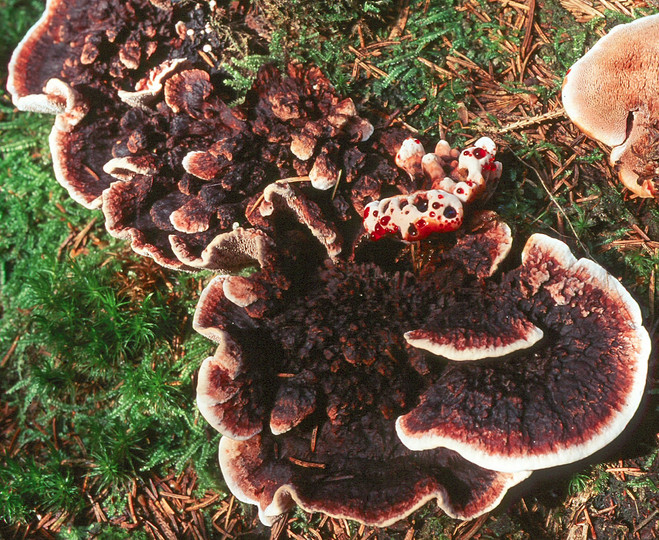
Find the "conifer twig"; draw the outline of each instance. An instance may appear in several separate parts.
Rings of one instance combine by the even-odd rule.
[[[501,134],[539,124],[543,122],[560,118],[565,116],[565,111],[561,106],[560,108],[552,111],[531,117],[505,125],[497,132]]]

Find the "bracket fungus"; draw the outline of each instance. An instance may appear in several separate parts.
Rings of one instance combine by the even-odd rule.
[[[279,516],[296,504],[310,512],[322,512],[333,517],[353,519],[373,526],[386,527],[403,518],[433,499],[449,516],[460,519],[469,519],[490,511],[499,504],[509,489],[530,476],[528,472],[504,473],[483,469],[469,462],[450,450],[440,449],[422,452],[412,452],[402,449],[394,434],[389,431],[376,436],[371,427],[356,435],[345,431],[322,433],[323,443],[311,448],[314,432],[277,438],[267,434],[257,435],[243,442],[222,436],[219,449],[219,460],[224,478],[232,493],[242,502],[257,505],[260,519],[265,525],[272,526]],[[336,450],[346,445],[345,451]]]
[[[258,505],[261,519],[267,525],[292,505],[377,525],[390,524],[433,497],[448,514],[469,519],[493,507],[507,489],[527,477],[528,471],[572,462],[591,455],[617,437],[635,413],[644,390],[650,345],[637,305],[619,283],[594,262],[575,259],[563,243],[538,234],[528,240],[520,267],[490,278],[511,247],[510,229],[486,211],[471,218],[468,231],[461,230],[453,247],[435,254],[416,276],[402,268],[388,270],[374,263],[339,262],[305,266],[304,275],[287,281],[284,288],[276,286],[260,271],[248,278],[216,277],[205,289],[196,310],[194,328],[220,344],[214,356],[202,363],[196,397],[201,412],[223,435],[219,458],[226,481],[238,499]],[[455,485],[459,484],[469,506],[456,506]],[[447,466],[470,477],[446,477]]]
[[[172,33],[167,29],[171,11],[159,9],[144,0],[125,2],[110,0],[93,3],[77,1],[48,0],[42,17],[30,30],[15,50],[10,61],[7,86],[15,105],[22,110],[55,114],[59,115],[49,139],[57,180],[66,188],[75,200],[90,208],[100,207],[102,191],[109,186],[111,179],[102,169],[110,153],[110,146],[116,135],[116,120],[121,113],[116,104],[116,92],[124,84],[134,84],[139,76],[137,63],[172,54]],[[67,87],[75,98],[75,104],[63,95],[62,87]],[[72,111],[80,112],[84,106],[84,114],[76,114],[76,122],[69,121]]]
[[[410,131],[393,126],[377,127],[361,117],[351,98],[341,98],[318,68],[291,63],[284,74],[272,66],[263,66],[242,105],[231,108],[224,103],[231,95],[218,70],[199,60],[198,41],[183,20],[204,6],[142,0],[105,0],[93,6],[50,0],[42,17],[13,54],[8,87],[18,108],[58,114],[50,139],[56,177],[75,200],[90,208],[102,208],[109,233],[130,242],[133,249],[169,268],[190,271],[199,268],[222,270],[236,266],[224,257],[208,253],[217,236],[231,231],[233,227],[250,225],[271,235],[284,214],[314,231],[333,259],[355,243],[366,205],[392,193],[409,194],[419,190],[442,189],[466,204],[482,196],[497,178],[494,143],[485,137],[460,155],[444,141],[437,145],[434,164],[422,166],[423,155],[413,154],[413,170],[398,159],[410,144]],[[305,178],[306,183],[293,186],[284,179]],[[445,173],[434,179],[438,167]]]
[[[189,27],[202,5],[141,0],[105,0],[90,7],[84,3],[49,0],[42,19],[34,26],[12,56],[8,88],[16,105],[21,109],[58,114],[50,139],[57,179],[77,201],[89,208],[102,208],[109,234],[129,241],[133,249],[167,267],[180,270],[236,268],[224,255],[210,253],[216,237],[231,231],[237,225],[250,225],[271,235],[284,214],[313,230],[333,259],[354,243],[366,205],[392,193],[409,194],[419,190],[443,189],[467,203],[480,196],[495,175],[486,170],[493,165],[495,146],[488,138],[477,141],[474,152],[486,155],[486,161],[469,164],[466,151],[460,155],[444,141],[437,146],[436,163],[424,172],[421,155],[414,155],[414,171],[394,157],[406,152],[410,131],[393,126],[377,128],[360,116],[351,98],[341,98],[319,69],[291,63],[284,74],[272,66],[263,66],[243,104],[232,108],[224,103],[232,94],[223,84],[219,71],[200,60],[199,41]],[[432,186],[438,165],[443,171],[440,188]],[[292,186],[290,178],[307,178],[305,183]]]
[[[659,15],[652,15],[615,27],[603,37],[578,61],[569,69],[563,83],[562,98],[565,109],[571,120],[586,134],[612,148],[609,161],[617,170],[621,182],[633,192],[642,197],[659,197],[659,74]]]
[[[209,268],[223,270],[236,265],[212,266],[222,258],[207,253],[217,236],[231,231],[235,225],[250,225],[248,207],[268,186],[279,179],[307,175],[310,180],[293,212],[298,216],[315,211],[325,222],[360,219],[351,208],[353,200],[361,211],[366,198],[385,183],[398,184],[399,172],[385,155],[366,156],[382,146],[382,136],[370,142],[374,127],[359,115],[351,98],[340,98],[328,80],[317,68],[291,64],[284,75],[271,65],[261,69],[243,105],[231,109],[223,101],[233,96],[216,69],[201,61],[194,33],[180,32],[189,11],[203,9],[202,5],[162,2],[105,0],[89,6],[82,2],[65,3],[58,0],[49,0],[43,16],[15,51],[11,61],[8,88],[17,107],[26,110],[58,114],[50,139],[56,177],[74,199],[89,208],[102,208],[109,234],[129,240],[133,249],[167,267],[182,270]],[[322,209],[314,207],[312,191],[330,191]],[[253,213],[257,221],[268,226],[262,218],[266,211]],[[328,244],[331,256],[342,249]],[[342,173],[344,187],[335,190]]]

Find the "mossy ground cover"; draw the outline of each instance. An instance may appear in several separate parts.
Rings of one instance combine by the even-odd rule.
[[[391,528],[381,530],[294,510],[270,531],[259,525],[253,508],[241,505],[225,489],[216,462],[217,436],[195,410],[194,372],[213,346],[191,330],[191,314],[206,276],[173,273],[131,253],[126,245],[107,236],[99,212],[89,212],[71,200],[53,178],[47,142],[52,118],[16,112],[3,89],[0,98],[0,530],[2,538],[226,538],[286,535],[293,538],[652,538],[659,534],[659,459],[657,378],[653,362],[646,400],[625,439],[583,463],[540,473],[513,491],[496,511],[466,524],[445,517],[430,504]],[[505,172],[498,192],[489,204],[509,222],[520,245],[531,232],[544,232],[567,241],[577,255],[594,258],[622,281],[641,304],[648,330],[656,337],[657,266],[659,262],[659,208],[656,202],[634,198],[622,189],[606,161],[607,151],[582,135],[565,117],[558,97],[564,72],[612,25],[658,11],[653,2],[623,0],[619,2],[547,1],[425,0],[315,3],[257,0],[245,5],[252,16],[250,25],[227,24],[220,15],[211,23],[227,42],[224,66],[238,95],[249,87],[251,78],[264,62],[309,61],[319,65],[343,94],[350,95],[373,122],[401,122],[432,138],[445,137],[458,146],[486,133],[498,142]],[[10,52],[44,8],[38,0],[0,0],[0,85],[4,87]]]

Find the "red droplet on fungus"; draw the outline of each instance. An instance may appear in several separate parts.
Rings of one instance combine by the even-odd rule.
[[[473,154],[476,159],[480,159],[484,158],[487,154],[487,153],[484,149],[480,148],[476,148],[473,150]]]

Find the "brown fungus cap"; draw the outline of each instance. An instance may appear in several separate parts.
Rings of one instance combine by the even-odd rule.
[[[615,27],[595,44],[592,49],[568,70],[563,85],[562,98],[565,109],[571,120],[589,136],[613,148],[610,161],[618,170],[620,179],[627,188],[642,197],[656,197],[659,193],[659,79],[659,13]]]
[[[397,431],[404,444],[414,451],[442,447],[453,449],[469,460],[481,466],[506,471],[531,470],[561,465],[583,459],[605,446],[621,433],[638,408],[645,386],[651,341],[643,326],[639,307],[619,282],[594,262],[584,259],[576,260],[564,243],[542,235],[533,235],[526,244],[520,269],[505,274],[498,294],[486,301],[486,305],[512,303],[545,332],[545,338],[532,349],[502,358],[474,363],[450,363],[438,379],[422,396],[418,406],[397,420]],[[479,318],[484,315],[497,325],[497,310],[478,308]]]
[[[87,163],[98,164],[96,160],[86,152],[77,151],[85,141],[84,134],[86,132],[84,119],[89,110],[89,106],[80,94],[63,81],[53,78],[48,81],[44,88],[45,96],[52,100],[60,100],[65,104],[63,109],[58,113],[52,130],[49,137],[49,144],[53,161],[53,167],[56,179],[69,193],[73,199],[89,208],[97,208],[100,204],[100,195],[106,185]]]
[[[318,205],[304,196],[302,192],[292,184],[284,181],[271,184],[264,189],[263,196],[263,201],[260,205],[258,210],[262,217],[269,217],[277,210],[283,209],[292,212],[300,223],[306,226],[317,239],[326,249],[330,258],[335,258],[341,253],[341,237],[335,225],[324,217],[322,211]],[[253,222],[258,223],[254,218]]]
[[[406,332],[405,337],[409,344],[455,361],[471,360],[502,356],[531,346],[543,338],[543,332],[537,327],[507,298],[500,298],[494,288],[493,296],[489,296],[489,291],[482,289],[464,293],[471,296],[468,310],[464,310],[464,305],[459,303],[445,309],[444,316],[439,320],[430,320],[423,328]],[[469,273],[480,278],[491,277],[510,251],[512,244],[511,229],[492,211],[479,211],[474,213],[458,235],[456,245],[442,254],[445,259],[460,257]]]
[[[183,269],[198,267],[218,269],[236,268],[235,262],[218,256],[218,250],[210,247],[216,237],[230,231],[244,216],[244,193],[238,193],[252,181],[256,186],[265,177],[264,167],[256,160],[249,164],[250,154],[246,155],[245,167],[215,182],[212,175],[200,178],[185,171],[192,168],[186,159],[193,144],[210,144],[218,136],[225,136],[222,157],[241,150],[240,128],[245,125],[214,93],[207,73],[200,70],[183,70],[170,76],[164,83],[165,91],[155,94],[157,102],[153,110],[143,107],[126,110],[118,122],[119,132],[114,141],[111,159],[104,166],[105,171],[122,180],[129,180],[130,186],[120,182],[113,183],[105,193],[103,206],[108,230],[117,236],[133,238],[133,246],[166,266]],[[219,268],[212,264],[226,264]]]
[[[152,156],[145,155],[140,157],[129,156],[114,158],[103,165],[103,171],[113,177],[123,181],[129,181],[138,175],[142,175],[149,176],[154,174],[158,171],[155,158]]]
[[[78,123],[69,125],[63,130],[59,114],[49,138],[49,143],[56,179],[68,192],[73,199],[87,208],[92,209],[99,208],[102,204],[102,194],[111,184],[114,178],[103,169],[111,153],[111,146],[117,127],[112,118],[97,118],[89,114]],[[134,163],[128,167],[134,168],[138,165]]]
[[[472,518],[496,506],[508,488],[525,478],[528,473],[503,474],[484,470],[445,449],[417,452],[405,448],[395,435],[395,418],[415,407],[419,396],[432,385],[442,371],[426,353],[407,344],[403,335],[410,325],[419,325],[436,311],[448,313],[456,301],[465,312],[472,298],[455,293],[464,289],[482,291],[483,286],[473,272],[492,264],[501,249],[475,249],[470,242],[456,243],[449,257],[438,257],[418,276],[403,270],[385,270],[372,263],[327,263],[317,267],[308,260],[283,262],[277,266],[290,278],[275,283],[272,274],[261,271],[249,276],[217,277],[204,289],[195,313],[194,328],[219,344],[215,354],[203,362],[198,379],[197,402],[202,415],[224,435],[220,458],[226,481],[238,499],[259,505],[261,519],[266,523],[296,502],[309,511],[316,510],[376,525],[386,525],[403,517],[434,497],[451,516]],[[494,219],[486,226],[485,219],[475,229],[485,244],[501,236],[501,225]],[[468,270],[461,261],[466,254],[485,259]],[[282,258],[290,246],[280,243]]]
[[[158,10],[144,0],[101,0],[91,3],[80,0],[65,2],[61,0],[48,0],[42,17],[29,31],[15,50],[10,61],[7,87],[16,106],[22,110],[55,113],[61,112],[61,108],[43,88],[51,78],[59,78],[85,95],[92,89],[95,99],[109,98],[117,88],[135,83],[135,61],[139,67],[157,52],[157,56],[165,56],[172,53],[172,31],[167,31],[171,13]]]
[[[261,413],[264,405],[267,412],[260,422],[280,432],[282,424],[293,426],[313,412],[312,402],[318,398],[328,422],[340,424],[349,423],[353,415],[371,414],[393,420],[396,412],[411,407],[424,384],[414,367],[428,355],[406,344],[404,335],[411,325],[422,325],[435,310],[450,312],[454,308],[463,312],[471,298],[455,296],[458,289],[474,287],[475,294],[482,289],[457,258],[439,259],[418,277],[406,271],[385,271],[373,264],[339,263],[316,266],[307,258],[292,263],[283,261],[273,267],[274,271],[285,269],[286,278],[267,268],[248,277],[218,277],[207,286],[199,300],[194,319],[194,329],[221,344],[216,354],[205,362],[201,372],[198,399],[202,413],[222,432],[236,435],[236,429],[217,416],[214,407],[225,408],[225,399],[214,397],[216,389],[222,397],[225,390],[211,383],[215,370],[222,374],[228,369],[234,384],[253,392],[242,381],[246,373],[259,372],[249,375],[251,381],[258,379],[264,385],[255,395],[261,395],[261,402],[252,404]],[[287,406],[292,395],[304,396],[304,404],[298,408]],[[285,421],[281,414],[287,409],[294,416]],[[271,410],[276,410],[276,419],[271,423]],[[247,415],[249,407],[244,406],[242,413]],[[283,253],[290,248],[280,244]]]
[[[148,108],[156,102],[158,94],[162,91],[164,81],[174,73],[186,65],[188,61],[182,57],[175,59],[169,59],[164,61],[150,70],[144,78],[139,80],[135,85],[135,91],[118,90],[117,94],[120,99],[127,104],[132,107]]]
[[[448,250],[443,256],[448,259],[458,257],[470,273],[480,278],[486,278],[492,276],[509,253],[512,246],[513,239],[510,227],[493,211],[474,211],[466,221],[463,228],[457,233],[456,245]]]
[[[76,201],[90,208],[102,206],[105,210],[106,226],[114,235],[129,239],[137,252],[151,257],[169,268],[190,269],[191,265],[177,259],[169,238],[174,235],[178,251],[204,265],[218,257],[204,258],[204,250],[218,233],[228,231],[244,212],[234,200],[224,204],[213,189],[194,188],[182,174],[179,164],[187,148],[180,138],[199,140],[206,130],[216,136],[222,132],[215,118],[225,111],[213,99],[207,107],[200,104],[209,94],[208,73],[197,70],[188,70],[200,80],[196,82],[180,76],[163,92],[171,77],[188,63],[180,57],[195,51],[185,50],[175,31],[171,10],[161,10],[145,0],[101,0],[92,4],[79,2],[64,3],[50,0],[41,20],[35,25],[15,52],[10,66],[9,89],[16,104],[21,108],[58,114],[50,140],[56,177]],[[172,157],[163,152],[168,137],[161,137],[158,126],[179,137],[169,142],[182,150]],[[181,117],[199,113],[204,114],[204,126],[189,127],[190,121]],[[163,103],[165,93],[180,114],[176,114]],[[178,180],[183,181],[179,193],[173,193]],[[164,114],[151,108],[164,105]],[[113,177],[123,181],[113,185]]]
[[[164,94],[165,102],[175,114],[183,112],[194,118],[204,118],[204,104],[213,91],[213,87],[210,81],[210,76],[208,72],[198,69],[191,69],[174,74],[165,82],[164,89]]]
[[[469,304],[473,308],[464,313],[462,304],[457,306],[451,312],[447,312],[448,321],[443,320],[441,324],[431,320],[423,328],[407,332],[404,336],[410,345],[454,361],[471,361],[505,356],[519,350],[527,349],[541,340],[544,334],[542,330],[529,321],[525,314],[505,298],[497,302],[496,297],[486,298],[481,291],[477,291]]]
[[[180,200],[173,197],[163,200],[158,206],[150,204],[150,197],[155,179],[149,176],[136,175],[130,182],[117,181],[103,192],[102,207],[106,222],[106,228],[112,236],[129,241],[132,249],[138,254],[152,258],[164,267],[179,270],[191,270],[174,255],[169,244],[169,235],[176,232],[169,220],[169,215],[181,204]]]

